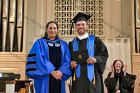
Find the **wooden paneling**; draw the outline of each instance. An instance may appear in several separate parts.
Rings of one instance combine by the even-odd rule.
[[[134,93],[140,93],[140,54],[133,54],[132,57],[132,62],[133,74],[135,74],[137,77],[135,82],[135,86]]]
[[[13,72],[19,74],[21,74],[21,78],[19,79],[24,80],[25,80],[25,71],[26,57],[26,53],[22,53],[24,52],[20,53],[14,52],[15,53],[11,52],[0,52],[0,72]]]

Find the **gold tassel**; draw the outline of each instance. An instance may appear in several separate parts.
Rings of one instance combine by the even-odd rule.
[[[97,83],[95,82],[95,78],[94,76],[93,84]]]
[[[73,81],[77,80],[76,79],[76,75],[74,71]]]

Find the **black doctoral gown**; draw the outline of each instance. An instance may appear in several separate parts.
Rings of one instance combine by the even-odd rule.
[[[60,46],[60,41],[59,41],[55,43],[47,42],[48,43],[49,51],[49,58],[51,63],[52,61],[52,63],[55,67],[56,69],[54,70],[58,70],[60,68],[61,64],[61,47],[59,46],[60,47],[55,46],[59,44]],[[49,78],[49,93],[61,93],[61,80],[58,80],[54,78],[54,77],[50,75]],[[46,38],[44,38],[48,40],[50,39]],[[53,45],[54,46],[51,45],[52,43]]]
[[[98,62],[94,64],[95,80],[95,84],[92,83],[94,82],[90,82],[87,76],[87,64],[80,64],[80,77],[79,79],[77,78],[80,83],[79,82],[77,86],[76,84],[76,88],[74,85],[74,87],[76,91],[76,93],[91,93],[89,92],[91,87],[90,83],[91,84],[93,84],[92,88],[93,86],[94,88],[94,93],[104,93],[103,79],[102,75],[104,71],[106,64],[106,63],[108,56],[108,52],[106,47],[102,41],[99,39],[101,38],[95,37],[95,41],[90,43],[94,43],[94,48],[95,54],[94,52],[94,57],[97,61]],[[89,39],[85,38],[87,39],[78,40],[78,48],[79,50],[83,50],[86,49],[87,41]],[[73,51],[72,42],[70,42],[69,45],[71,51]],[[74,74],[74,71],[73,72]]]

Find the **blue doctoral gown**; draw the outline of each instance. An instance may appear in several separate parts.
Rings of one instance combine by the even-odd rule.
[[[50,62],[49,57],[49,53],[48,46],[44,38],[41,38],[37,40],[34,44],[30,51],[27,59],[26,72],[27,77],[34,79],[34,84],[36,92],[37,93],[49,93],[49,76],[51,73],[51,72],[55,70],[55,66]],[[62,62],[61,60],[61,65],[59,69],[57,69],[63,73],[63,75],[61,81],[61,89],[62,87],[61,91],[63,91],[60,93],[66,93],[65,86],[65,80],[66,80],[71,76],[70,63],[71,56],[70,55],[70,51],[66,42],[62,40],[59,39],[61,47],[61,51],[62,51],[61,55],[62,59],[61,57]]]

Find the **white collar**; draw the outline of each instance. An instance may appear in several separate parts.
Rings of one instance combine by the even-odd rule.
[[[79,40],[80,39],[81,40],[86,38],[89,37],[88,33],[85,33],[85,34],[81,36],[77,36]]]

